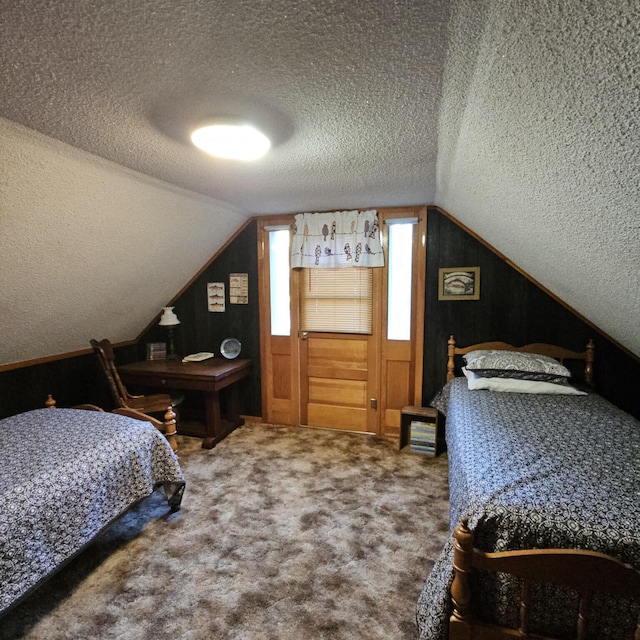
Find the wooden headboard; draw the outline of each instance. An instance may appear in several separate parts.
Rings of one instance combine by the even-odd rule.
[[[545,355],[552,357],[562,362],[566,359],[585,360],[584,375],[585,381],[590,387],[594,387],[593,372],[595,347],[592,338],[587,344],[584,352],[578,352],[558,346],[544,343],[533,343],[517,347],[500,341],[480,343],[464,347],[457,347],[453,336],[451,335],[448,340],[447,382],[455,378],[455,371],[454,356],[462,355],[473,350],[498,350],[515,351]]]

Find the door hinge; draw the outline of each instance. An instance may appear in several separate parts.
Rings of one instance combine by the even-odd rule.
[[[370,401],[370,407],[373,409],[377,409],[377,399],[375,398],[371,398]]]

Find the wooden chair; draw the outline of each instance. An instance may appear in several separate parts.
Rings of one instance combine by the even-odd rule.
[[[107,380],[113,399],[117,408],[132,409],[146,414],[160,413],[165,414],[168,407],[176,408],[182,398],[173,398],[167,394],[133,395],[127,390],[117,371],[113,349],[109,339],[104,339],[100,341],[91,338],[90,343],[98,357],[99,362]]]
[[[468,522],[465,517],[454,529],[455,542],[454,553],[454,579],[451,589],[453,612],[449,624],[449,640],[546,640],[552,640],[529,632],[529,617],[532,583],[540,583],[562,585],[572,588],[579,596],[579,607],[576,625],[576,640],[585,640],[589,621],[589,607],[591,595],[597,591],[635,600],[640,599],[640,571],[610,556],[593,551],[570,549],[544,549],[486,553],[474,548],[473,532],[467,527]],[[473,569],[511,574],[519,578],[523,584],[520,605],[520,628],[514,629],[487,624],[472,618],[472,597],[469,583],[470,573]],[[640,640],[640,618],[633,639]]]

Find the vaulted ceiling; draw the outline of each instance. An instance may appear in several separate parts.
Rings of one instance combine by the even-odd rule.
[[[640,89],[640,5],[626,0],[529,0],[258,0],[106,0],[97,4],[71,0],[16,0],[0,6],[0,190],[4,343],[0,364],[86,347],[87,330],[123,340],[134,336],[249,216],[271,213],[412,204],[439,204],[629,350],[640,355]],[[265,158],[248,164],[214,159],[189,144],[189,127],[216,114],[250,119],[271,135],[275,146]],[[67,336],[51,345],[52,326]],[[78,289],[84,292],[82,310],[77,300]]]

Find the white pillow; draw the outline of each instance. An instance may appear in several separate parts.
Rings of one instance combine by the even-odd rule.
[[[514,378],[550,382],[564,384],[571,376],[570,371],[556,359],[544,355],[504,350],[474,350],[463,356],[467,368],[484,377],[497,378]]]
[[[548,382],[527,380],[511,378],[488,378],[479,376],[463,367],[462,370],[467,379],[469,390],[487,390],[503,392],[526,393],[553,394],[576,395],[587,395],[587,393],[577,389],[567,384],[557,384]]]

